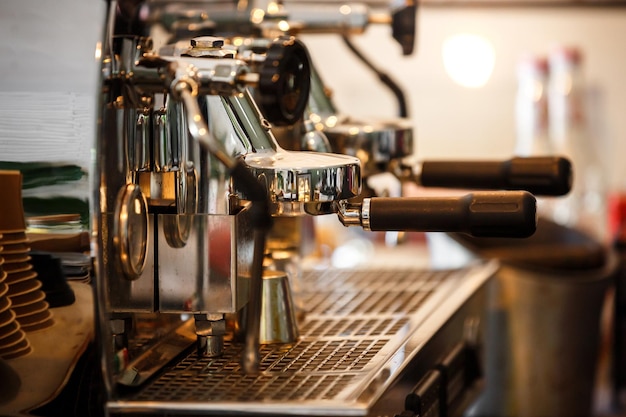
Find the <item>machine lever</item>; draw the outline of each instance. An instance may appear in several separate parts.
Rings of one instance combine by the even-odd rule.
[[[570,191],[572,184],[572,164],[566,157],[517,157],[504,161],[423,161],[419,181],[423,186],[434,187],[481,189],[526,190],[535,195],[554,196],[561,196],[566,194]]]
[[[347,204],[341,207],[339,217],[343,224],[347,226],[353,225],[362,226],[365,230],[381,231],[461,232],[477,237],[527,237],[535,233],[537,220],[536,211],[536,198],[526,191],[503,191],[501,192],[476,192],[461,196],[443,197],[381,198],[367,198],[358,204]]]

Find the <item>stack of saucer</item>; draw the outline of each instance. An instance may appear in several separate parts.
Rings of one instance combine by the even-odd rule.
[[[10,359],[22,356],[31,352],[31,347],[26,335],[22,329],[16,319],[16,314],[13,310],[11,301],[8,295],[9,291],[9,286],[6,281],[9,274],[3,268],[4,259],[0,256],[0,358],[5,359]],[[2,249],[0,246],[0,255],[3,255]],[[3,235],[0,235],[1,240]]]

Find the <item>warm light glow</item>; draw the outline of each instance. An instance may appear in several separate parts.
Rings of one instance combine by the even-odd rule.
[[[495,63],[495,51],[493,46],[489,40],[481,36],[470,34],[459,34],[448,38],[443,42],[442,53],[443,61],[446,72],[456,83],[462,86],[470,88],[476,88],[483,87],[488,81],[493,71]]]
[[[310,201],[311,188],[310,183],[310,178],[307,176],[299,175],[297,179],[298,189],[298,201],[306,202]]]
[[[326,120],[326,125],[329,127],[335,127],[337,124],[338,120],[336,116],[329,116]]]
[[[102,44],[101,42],[97,42],[96,45],[95,53],[95,57],[96,61],[99,61],[101,59],[102,55]]]
[[[267,6],[267,10],[268,14],[275,14],[279,12],[280,12],[280,5],[276,2],[269,2]]]
[[[348,130],[350,135],[355,136],[359,134],[360,133],[360,129],[357,127],[350,127]]]
[[[264,17],[265,13],[264,10],[256,8],[252,10],[251,15],[251,22],[254,24],[258,24],[263,22]]]
[[[309,119],[314,123],[320,123],[322,120],[321,116],[315,113],[311,113],[309,116]]]
[[[288,22],[284,20],[282,20],[278,22],[278,26],[279,30],[283,32],[287,32],[290,30],[290,26]]]
[[[342,5],[339,10],[341,14],[345,15],[349,15],[351,12],[351,7],[348,5]]]

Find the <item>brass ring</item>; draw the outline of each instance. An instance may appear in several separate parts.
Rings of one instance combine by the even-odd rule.
[[[135,280],[139,278],[143,272],[146,263],[146,259],[148,238],[148,217],[147,202],[138,185],[134,184],[128,184],[118,192],[115,216],[113,238],[121,268],[126,278],[130,280]]]

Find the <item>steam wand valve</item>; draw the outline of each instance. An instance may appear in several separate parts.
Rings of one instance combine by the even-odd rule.
[[[341,202],[338,213],[340,220],[345,226],[361,226],[364,230],[379,231],[456,232],[469,234],[476,237],[509,237],[522,238],[531,236],[536,230],[537,217],[535,196],[525,191],[501,191],[499,192],[476,192],[461,196],[446,197],[366,198],[360,203]]]
[[[195,140],[229,169],[232,177],[236,182],[238,187],[252,203],[252,216],[251,220],[254,234],[254,244],[250,283],[250,294],[247,312],[247,326],[244,349],[242,355],[242,368],[246,374],[258,374],[259,366],[259,337],[261,310],[263,266],[267,233],[272,226],[273,221],[270,212],[269,197],[266,192],[266,188],[249,170],[242,159],[229,156],[218,141],[212,136],[204,120],[194,92],[193,80],[182,79],[173,85],[173,89],[184,104],[190,133]]]
[[[438,187],[489,190],[499,189],[504,190],[525,190],[535,195],[552,196],[564,196],[572,189],[572,164],[567,158],[555,156],[547,157],[517,157],[503,161],[424,161],[421,166],[421,172],[412,174],[412,179],[425,187]]]

